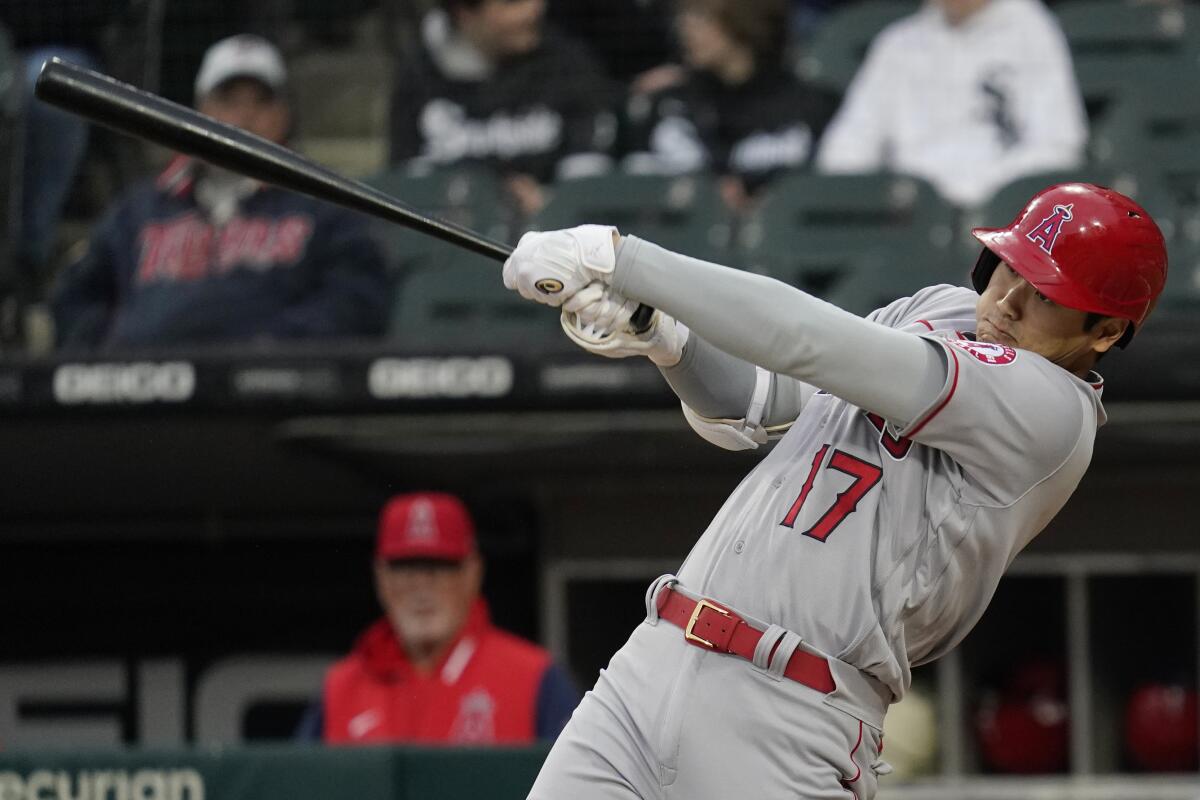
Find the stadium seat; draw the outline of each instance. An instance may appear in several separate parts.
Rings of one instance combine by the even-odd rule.
[[[861,316],[883,307],[897,299],[911,295],[923,287],[946,283],[966,286],[971,264],[963,263],[955,267],[943,264],[933,265],[911,252],[875,249],[846,254],[839,258],[799,258],[809,282],[817,275],[824,275],[825,284],[821,290],[815,293],[834,305]]]
[[[459,263],[417,271],[407,275],[400,281],[389,327],[389,336],[400,345],[428,351],[524,347],[531,344],[552,347],[559,343],[570,347],[559,328],[558,313],[553,309],[528,302],[503,287],[498,266]]]
[[[1165,310],[1183,311],[1200,314],[1200,240],[1189,239],[1182,240],[1169,250],[1169,265],[1167,282],[1159,305]]]
[[[801,77],[819,86],[837,93],[843,93],[854,77],[875,35],[893,21],[917,11],[920,4],[911,0],[865,0],[861,2],[844,4],[833,11],[818,29],[797,59],[796,70]]]
[[[529,230],[550,230],[588,223],[615,225],[623,234],[633,234],[675,251],[706,260],[721,262],[728,258],[733,220],[719,196],[713,177],[705,175],[658,176],[614,174],[558,182],[553,188],[550,202],[529,224]]]
[[[1121,96],[1139,92],[1142,87],[1157,83],[1182,84],[1194,80],[1200,65],[1200,8],[1193,3],[1146,3],[1129,0],[1068,0],[1054,6],[1071,49],[1080,86],[1091,110]]]
[[[1160,177],[1177,202],[1184,206],[1200,207],[1200,78],[1200,66],[1193,81],[1163,86],[1144,87],[1136,96],[1120,100],[1095,128],[1090,147],[1094,160],[1101,164],[1118,163],[1136,165],[1143,171]]]
[[[833,297],[869,251],[882,250],[888,254],[886,267],[899,273],[898,280],[906,283],[909,275],[917,284],[956,280],[957,270],[951,259],[957,213],[928,183],[914,178],[890,175],[825,175],[797,173],[775,182],[759,210],[743,223],[738,236],[739,253],[735,263],[745,269],[768,274],[821,296]]]
[[[500,183],[493,173],[481,168],[454,168],[416,176],[403,169],[391,170],[368,180],[369,184],[413,208],[470,229],[502,242],[507,242],[511,234],[511,214],[503,199]],[[396,274],[466,263],[478,269],[498,268],[491,260],[401,226],[380,221],[375,226],[376,235],[383,246],[390,267]]]

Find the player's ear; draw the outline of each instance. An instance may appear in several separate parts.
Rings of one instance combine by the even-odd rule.
[[[1115,317],[1103,317],[1095,323],[1091,330],[1092,334],[1096,337],[1093,342],[1092,349],[1098,353],[1104,353],[1111,349],[1124,335],[1126,330],[1131,323],[1127,320]]]

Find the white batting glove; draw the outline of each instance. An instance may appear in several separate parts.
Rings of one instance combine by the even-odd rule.
[[[631,327],[631,319],[640,304],[628,300],[600,282],[595,282],[577,292],[563,307],[560,321],[565,333],[579,346],[590,352],[610,358],[645,356],[660,367],[669,367],[679,363],[689,332],[687,327],[660,311],[655,311],[648,329],[636,334]]]
[[[558,308],[581,289],[596,280],[609,281],[616,264],[614,237],[616,229],[610,226],[585,225],[559,231],[526,233],[503,267],[503,281],[506,288],[516,291],[526,299]]]

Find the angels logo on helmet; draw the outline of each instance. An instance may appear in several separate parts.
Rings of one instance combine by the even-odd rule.
[[[1047,255],[1052,255],[1055,244],[1061,232],[1063,223],[1073,219],[1072,211],[1075,204],[1071,203],[1066,205],[1055,205],[1052,213],[1048,216],[1026,235],[1028,239],[1038,245]]]

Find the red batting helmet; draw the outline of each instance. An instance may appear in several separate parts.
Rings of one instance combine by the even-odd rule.
[[[1198,761],[1198,700],[1196,690],[1189,686],[1177,684],[1147,684],[1137,688],[1129,698],[1125,712],[1125,741],[1128,752],[1137,765],[1145,770],[1182,772],[1196,769]]]
[[[1133,324],[1118,344],[1123,347],[1149,314],[1165,284],[1167,268],[1166,244],[1158,227],[1148,213],[1131,199],[1111,189],[1084,183],[1070,183],[1051,186],[1038,193],[1009,226],[1002,228],[976,228],[972,233],[985,247],[972,273],[973,288],[983,293],[999,258],[1052,301],[1071,308],[1129,320]]]

